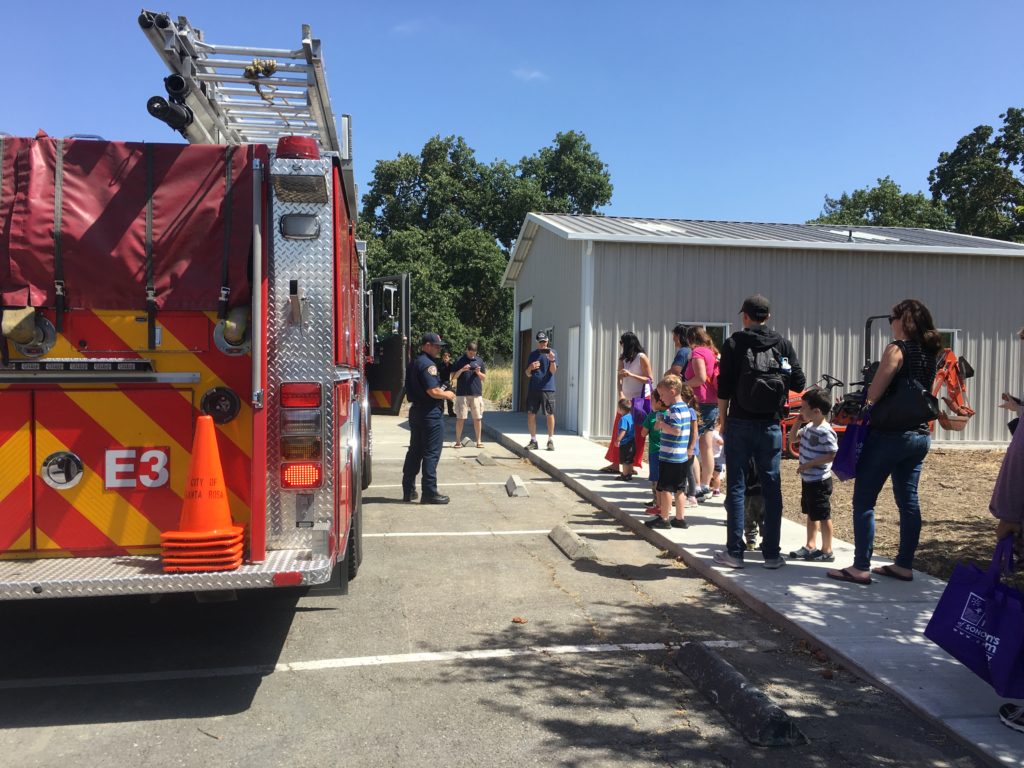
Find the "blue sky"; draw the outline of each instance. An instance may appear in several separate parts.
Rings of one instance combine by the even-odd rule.
[[[558,130],[582,130],[610,169],[615,190],[609,215],[798,222],[819,214],[825,193],[835,196],[889,175],[907,191],[924,190],[938,154],[978,124],[995,124],[1008,106],[1024,106],[1019,31],[1024,25],[1024,3],[989,0],[862,0],[856,4],[801,0],[709,2],[459,2],[233,2],[181,0],[157,9],[188,17],[213,43],[297,47],[303,22],[323,41],[334,111],[353,114],[356,180],[365,191],[375,161],[418,150],[431,135],[461,134],[482,160],[517,159],[550,143]],[[4,3],[2,22],[7,90],[0,107],[0,130],[18,135],[96,133],[110,139],[176,141],[176,135],[146,114],[145,100],[161,92],[166,71],[136,25],[139,1]]]

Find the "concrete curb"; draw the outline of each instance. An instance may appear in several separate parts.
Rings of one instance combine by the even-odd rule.
[[[891,686],[852,658],[791,620],[784,614],[767,605],[745,590],[739,589],[735,581],[720,571],[708,560],[695,556],[680,545],[660,535],[657,531],[650,529],[616,505],[574,479],[536,453],[528,450],[484,422],[483,429],[498,443],[516,455],[529,459],[533,464],[552,477],[559,480],[583,499],[608,515],[643,539],[675,556],[701,576],[732,595],[747,607],[779,628],[815,646],[823,648],[828,654],[861,677],[894,696],[917,715],[937,726],[986,764],[1000,768],[1005,768],[1006,764],[982,749],[980,745],[967,739],[917,702]]]
[[[734,667],[704,643],[690,642],[683,645],[674,655],[675,665],[694,682],[695,686],[750,743],[759,746],[793,746],[805,744],[809,741],[785,711],[771,700],[766,694],[752,684]]]

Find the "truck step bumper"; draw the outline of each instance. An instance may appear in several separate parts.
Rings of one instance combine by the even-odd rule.
[[[331,557],[314,555],[307,550],[281,550],[268,552],[265,562],[244,565],[233,571],[179,574],[164,574],[159,556],[125,556],[102,558],[60,558],[0,561],[0,600],[149,594],[266,588],[282,585],[292,586],[320,584],[329,580],[333,565]],[[274,578],[280,574],[287,574],[278,584]]]

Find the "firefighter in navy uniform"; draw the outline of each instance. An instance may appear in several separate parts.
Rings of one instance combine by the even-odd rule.
[[[421,339],[421,351],[408,365],[406,375],[406,394],[411,403],[409,412],[410,444],[403,467],[403,502],[410,502],[416,499],[415,482],[422,465],[422,504],[447,504],[450,498],[439,493],[437,487],[436,467],[441,454],[443,439],[443,402],[454,400],[455,392],[442,388],[438,373],[437,359],[444,343],[436,333],[425,333]]]

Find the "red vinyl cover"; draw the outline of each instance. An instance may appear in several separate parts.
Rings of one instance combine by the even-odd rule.
[[[64,140],[60,215],[62,261],[68,308],[145,310],[147,181],[144,144],[68,139]],[[153,144],[153,273],[158,308],[169,310],[216,310],[220,289],[228,197],[226,193],[226,147],[217,145]],[[55,201],[58,142],[51,138],[5,138],[0,173],[0,306],[55,306]],[[252,220],[253,146],[237,146],[231,156],[232,184],[228,254],[231,306],[248,303]]]

